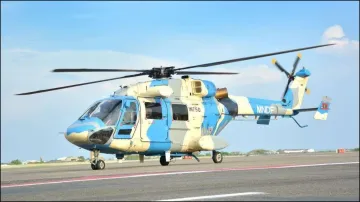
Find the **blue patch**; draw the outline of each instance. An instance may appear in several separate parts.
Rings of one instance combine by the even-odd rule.
[[[206,80],[202,80],[202,81],[206,87],[206,88],[208,92],[206,96],[205,94],[205,97],[211,97],[215,96],[216,92],[216,88],[213,82],[208,81]]]
[[[229,98],[223,98],[219,100],[218,101],[222,104],[223,104],[226,109],[226,112],[225,113],[232,116],[237,116],[238,114],[238,104],[234,101]]]
[[[159,79],[157,80],[152,80],[150,86],[150,87],[159,86],[168,86],[168,79]]]
[[[147,152],[145,153],[163,153],[164,155],[164,152],[170,150],[171,146],[171,143],[168,137],[169,137],[169,128],[171,127],[172,121],[172,116],[171,103],[169,99],[165,98],[155,98],[156,103],[161,103],[162,113],[162,119],[154,119],[153,122],[148,129],[147,133],[147,137],[148,137],[150,142],[150,146]]]
[[[67,128],[66,136],[67,135],[68,135],[75,132],[76,133],[85,132],[83,131],[93,130],[97,128],[97,127],[94,126],[98,125],[100,128],[105,126],[105,124],[99,119],[95,117],[88,117],[82,120],[78,120],[76,121],[71,125]]]
[[[205,96],[202,103],[204,107],[204,119],[202,125],[202,135],[213,135],[216,128],[217,123],[220,117],[220,114],[217,107],[217,104],[214,97],[206,98]]]
[[[224,114],[221,116],[224,116],[223,119],[218,126],[217,130],[215,135],[218,135],[225,127],[233,118],[234,117],[238,115],[238,107],[237,103],[229,98],[224,98],[218,101],[224,105]]]
[[[227,108],[225,106],[225,114],[221,116],[224,116],[223,120],[222,120],[218,126],[217,130],[216,128],[216,134],[214,135],[218,135],[225,127],[228,123],[232,120],[233,116],[231,116]],[[220,119],[219,120],[220,122]]]
[[[302,68],[304,69],[302,69],[295,74],[295,76],[301,77],[304,78],[310,76],[311,74],[309,70]]]

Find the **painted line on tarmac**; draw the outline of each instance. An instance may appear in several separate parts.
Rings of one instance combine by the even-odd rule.
[[[180,198],[173,199],[159,200],[156,201],[187,201],[196,200],[207,199],[222,198],[229,197],[242,196],[259,195],[263,195],[268,193],[260,192],[244,192],[242,193],[236,193],[228,194],[212,195],[192,197]]]
[[[83,177],[75,178],[67,180],[49,181],[41,182],[28,183],[14,184],[1,185],[2,190],[4,188],[22,187],[42,185],[57,184],[93,181],[103,180],[120,179],[132,178],[147,177],[157,176],[176,175],[186,174],[207,173],[214,172],[237,171],[244,171],[257,170],[276,169],[289,168],[312,167],[323,166],[338,165],[359,164],[359,162],[341,162],[339,163],[330,163],[314,164],[292,165],[265,166],[252,167],[232,168],[224,168],[205,170],[191,170],[187,171],[161,172],[149,173],[125,174],[105,176],[97,176]]]

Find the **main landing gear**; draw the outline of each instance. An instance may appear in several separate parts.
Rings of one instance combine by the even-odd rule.
[[[98,150],[93,150],[92,152],[94,156],[94,158],[91,158],[91,168],[94,170],[103,170],[105,167],[105,162],[103,160],[99,159],[99,157],[100,151]]]
[[[221,163],[223,160],[223,156],[221,152],[218,152],[214,150],[212,152],[212,159],[214,163]],[[169,158],[167,161],[166,156],[160,156],[160,164],[163,166],[168,166],[170,162],[174,157],[167,157]],[[199,163],[200,161],[195,155],[191,154],[188,155],[191,156],[195,158]]]
[[[170,162],[169,160],[167,163],[166,158],[165,156],[161,156],[160,159],[160,164],[163,166],[168,166]]]
[[[212,159],[214,163],[221,163],[223,159],[223,157],[221,153],[214,150],[213,152],[212,150]]]

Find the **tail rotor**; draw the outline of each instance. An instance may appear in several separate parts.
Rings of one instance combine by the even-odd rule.
[[[282,72],[288,77],[288,81],[284,92],[283,93],[282,98],[282,102],[286,102],[285,96],[288,90],[290,83],[294,80],[295,76],[294,75],[298,64],[301,58],[301,54],[299,53],[296,58],[294,63],[293,66],[292,72],[290,73],[283,68],[277,61],[275,58],[272,61],[273,64]]]

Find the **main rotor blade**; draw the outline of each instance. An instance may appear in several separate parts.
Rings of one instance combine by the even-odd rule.
[[[128,69],[89,69],[84,68],[80,69],[55,69],[51,71],[54,72],[144,72],[149,70],[144,70]]]
[[[179,75],[229,75],[238,74],[240,73],[230,72],[210,72],[194,71],[176,71],[175,73]]]
[[[48,89],[41,90],[35,91],[25,93],[15,94],[18,95],[27,95],[41,93],[51,91],[63,89],[68,88],[80,86],[85,85],[97,83],[108,81],[119,79],[126,78],[134,77],[138,76],[147,75],[143,73],[141,73],[139,74],[129,75],[121,77],[119,77],[108,79],[101,80],[89,82],[83,83],[72,85],[65,86],[59,87]]]
[[[296,49],[289,50],[277,52],[264,54],[252,56],[240,58],[228,60],[215,62],[198,65],[191,66],[175,69],[176,70],[191,69],[189,68],[205,67],[214,66],[224,64],[236,62],[248,60],[264,57],[275,55],[288,53],[298,51],[304,50],[311,49],[328,46],[334,45],[336,44],[324,44],[326,45],[321,45],[308,47]]]

